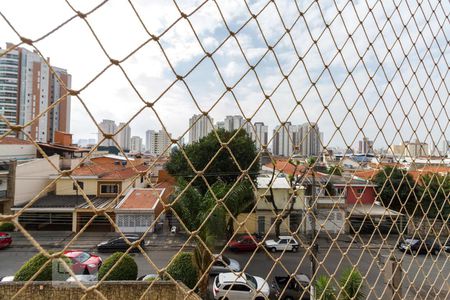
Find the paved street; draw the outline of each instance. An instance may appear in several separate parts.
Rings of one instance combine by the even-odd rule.
[[[371,300],[379,297],[384,293],[384,299],[391,299],[390,292],[383,292],[388,288],[385,283],[383,274],[380,269],[382,264],[377,263],[376,257],[382,259],[389,254],[389,250],[383,249],[378,257],[376,251],[368,249],[364,251],[359,247],[355,246],[351,248],[320,248],[319,257],[322,262],[319,268],[319,274],[334,274],[339,277],[343,268],[356,263],[361,273],[366,275],[366,293]],[[450,299],[450,294],[434,298],[435,290],[430,291],[429,286],[434,286],[437,290],[442,289],[446,291],[450,289],[449,276],[450,272],[449,255],[442,252],[438,257],[420,256],[413,260],[411,255],[404,255],[402,265],[406,273],[403,288],[404,293],[422,299]],[[286,270],[291,273],[305,273],[310,275],[310,266],[309,257],[303,250],[296,253],[285,253],[277,262],[276,259],[280,257],[280,253],[273,255],[261,250],[254,255],[250,253],[225,253],[230,257],[239,261],[241,265],[248,273],[265,278],[270,282],[274,275],[286,275]],[[1,263],[0,276],[13,275],[23,263],[37,252],[33,247],[13,246],[0,252],[0,259]],[[159,268],[166,266],[170,258],[178,251],[174,248],[150,248],[146,252],[154,264]],[[133,254],[139,268],[139,276],[150,273],[155,273],[155,269],[145,258],[143,254]],[[395,249],[394,254],[400,258],[404,254]],[[104,259],[110,255],[101,253],[100,256]],[[45,247],[50,250],[50,247]]]

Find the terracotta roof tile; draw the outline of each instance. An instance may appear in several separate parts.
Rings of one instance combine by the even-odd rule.
[[[126,196],[121,204],[116,208],[123,209],[151,209],[155,208],[161,196],[163,189],[155,189],[150,188],[146,189],[134,189],[129,192]]]

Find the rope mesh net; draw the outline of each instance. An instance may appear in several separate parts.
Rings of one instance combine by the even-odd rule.
[[[94,24],[96,15],[117,2],[103,1],[83,12],[71,1],[65,0],[71,16],[41,36],[24,36],[16,26],[21,17],[0,12],[6,30],[14,32],[19,41],[0,53],[0,58],[21,47],[36,51],[62,86],[64,82],[46,58],[48,54],[40,46],[43,42],[54,39],[73,22],[82,22],[84,31],[93,37],[99,51],[90,55],[106,63],[85,84],[65,89],[65,93],[26,124],[16,124],[2,114],[0,119],[8,128],[0,139],[20,133],[55,170],[45,188],[20,209],[0,216],[0,222],[12,222],[40,254],[60,260],[69,274],[75,275],[69,265],[61,258],[100,218],[125,238],[112,212],[130,188],[143,179],[149,189],[158,192],[158,185],[152,178],[155,167],[177,147],[188,170],[183,174],[171,174],[179,180],[170,201],[158,196],[163,208],[138,241],[129,243],[126,254],[136,249],[158,278],[181,284],[168,270],[179,253],[193,253],[199,273],[193,285],[184,289],[184,300],[195,294],[211,299],[213,279],[209,272],[221,255],[227,255],[231,242],[243,235],[251,235],[258,247],[240,258],[241,270],[228,270],[238,275],[249,273],[271,283],[275,276],[286,276],[294,284],[298,279],[297,274],[306,274],[311,280],[297,297],[319,292],[321,281],[337,298],[348,299],[450,299],[449,257],[445,250],[450,230],[449,168],[445,156],[433,157],[428,153],[419,158],[407,147],[388,164],[380,154],[367,162],[349,166],[348,157],[330,162],[330,150],[337,142],[347,151],[362,137],[371,136],[374,144],[385,145],[386,149],[415,140],[427,140],[432,145],[439,145],[448,135],[450,4],[446,1],[225,1],[175,1],[163,4],[171,7],[163,26],[155,28],[141,1],[125,1],[124,13],[140,27],[142,40],[127,53],[115,56]],[[83,114],[101,134],[97,144],[69,170],[62,170],[26,129],[55,109],[68,96],[83,109]],[[19,218],[62,180],[71,180],[86,204],[84,211],[89,215],[64,247],[55,252],[43,247]],[[99,207],[72,173],[86,165],[104,141],[112,141],[133,171],[132,180],[123,183],[119,191],[107,205]],[[161,155],[145,165],[139,165],[127,155],[118,140],[118,135],[142,115],[152,116],[165,134],[169,133],[173,119],[185,118],[185,112],[176,109],[187,103],[199,117],[182,128],[182,134],[168,145]],[[85,96],[105,74],[113,70],[123,75],[121,79],[133,93],[132,100],[121,99],[122,106],[139,102],[139,108],[113,133],[106,132],[99,124],[99,117],[90,110],[93,100]],[[184,240],[163,267],[155,261],[156,254],[139,242],[150,237],[160,218],[169,214],[179,226]],[[144,49],[154,52],[168,79],[150,95],[142,90],[142,83],[126,66]],[[220,146],[206,165],[198,167],[184,142],[199,121],[207,123]],[[301,146],[312,133],[294,137],[291,124],[306,123],[311,129],[318,124],[328,124],[326,137],[319,138],[320,152],[314,155],[302,155]],[[242,125],[226,137],[215,126],[213,118],[224,108],[243,117]],[[232,142],[238,140],[243,131],[255,137],[256,157],[247,158],[245,166]],[[276,253],[265,243],[281,229],[283,235],[293,236],[298,243],[295,254],[288,246]],[[210,204],[199,221],[192,223],[194,218],[180,208],[193,197],[201,197]],[[242,192],[244,182],[254,196],[247,208],[232,206],[231,199]],[[255,122],[263,120],[263,115],[275,125],[273,135],[267,140],[260,138]],[[90,285],[76,280],[86,295],[92,292],[106,300],[99,288],[122,259],[103,278]],[[418,239],[427,250],[424,255],[415,250],[400,252],[397,247],[408,238]],[[282,134],[293,149],[279,157],[273,154],[273,144]],[[234,173],[214,173],[211,169],[225,155],[235,167]],[[224,220],[231,225],[224,237],[216,237],[213,232]],[[170,94],[182,91],[170,110],[163,106]],[[232,182],[220,191],[214,184],[217,179],[233,177]],[[27,286],[45,269],[46,264],[13,296],[18,299]],[[284,300],[291,286],[287,284],[273,297]],[[198,84],[200,74],[208,74],[212,83]],[[159,281],[153,280],[140,298],[145,298]],[[233,288],[224,289],[223,299],[233,299]],[[349,267],[360,281],[342,275]],[[259,299],[269,298],[258,288],[254,295]],[[214,35],[201,24],[214,24]],[[278,194],[281,185],[285,187],[286,199]],[[371,194],[375,201],[366,202],[366,194]],[[195,190],[201,184],[205,196]],[[181,58],[183,50],[194,53]],[[352,296],[348,294],[350,284],[354,288]],[[411,158],[406,168],[405,156]]]

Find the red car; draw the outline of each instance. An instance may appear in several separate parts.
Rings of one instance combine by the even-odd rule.
[[[231,241],[228,247],[230,251],[253,251],[257,248],[257,244],[259,240],[256,236],[246,235],[244,235],[235,240]]]
[[[8,233],[0,232],[0,249],[3,249],[11,245],[12,241],[12,239],[10,235]]]
[[[65,251],[64,255],[72,260],[72,269],[75,274],[93,274],[97,273],[102,263],[101,257],[79,250],[69,250]]]

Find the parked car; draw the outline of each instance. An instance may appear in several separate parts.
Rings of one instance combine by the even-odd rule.
[[[97,250],[100,252],[126,251],[130,246],[125,239],[121,236],[119,237],[113,238],[107,241],[99,243],[97,246]],[[132,243],[133,243],[140,239],[140,235],[126,234],[125,236],[131,244]],[[133,248],[129,251],[132,252],[139,252],[139,248]],[[146,245],[142,239],[140,246],[144,248]]]
[[[82,283],[95,282],[99,281],[98,280],[98,278],[97,274],[80,274],[78,275],[72,276],[67,279],[66,281],[69,282],[76,282],[78,281]]]
[[[293,277],[285,276],[275,276],[272,284],[272,288],[276,299],[286,300],[301,299],[310,299],[310,294],[309,290],[310,283],[310,279],[307,275],[303,274],[298,274]]]
[[[12,238],[9,234],[4,232],[0,232],[0,249],[3,249],[10,246],[12,242]]]
[[[213,284],[213,291],[214,299],[253,299],[260,300],[267,299],[270,294],[270,288],[267,282],[262,278],[250,275],[246,273],[237,274],[233,273],[222,273],[215,277]]]
[[[446,252],[450,253],[450,240],[448,241],[447,242],[444,247],[445,252]]]
[[[137,281],[151,281],[156,280],[159,276],[156,274],[148,274],[138,277]]]
[[[0,277],[0,282],[13,282],[14,280],[14,276],[3,276],[5,277]]]
[[[288,251],[297,252],[299,247],[299,245],[297,241],[291,236],[279,236],[279,238],[277,241],[273,240],[266,240],[264,244],[267,249],[272,252],[280,251],[284,251],[284,250]]]
[[[83,275],[96,274],[102,264],[102,260],[101,257],[79,250],[69,250],[64,252],[64,255],[73,261],[71,266],[74,273],[78,275]]]
[[[241,269],[239,262],[237,260],[231,259],[225,256],[221,255],[213,255],[214,262],[213,263],[210,270],[210,275],[216,275],[220,273],[234,272],[238,272],[242,270]]]
[[[231,241],[228,246],[229,250],[238,252],[241,251],[253,251],[257,248],[257,244],[260,240],[254,235],[244,235],[237,239]]]
[[[412,239],[405,239],[405,241],[400,243],[398,247],[400,251],[410,253],[414,255],[418,254],[422,254],[431,253],[435,255],[438,255],[441,249],[438,242],[436,242],[430,239],[423,241],[419,239],[415,238],[414,239],[410,238]]]

